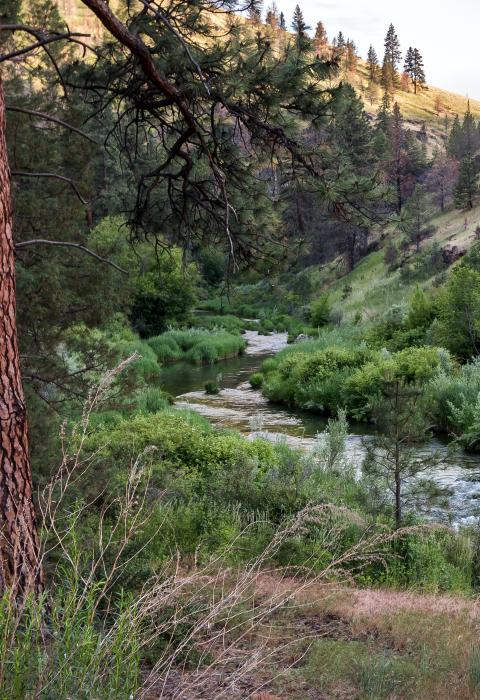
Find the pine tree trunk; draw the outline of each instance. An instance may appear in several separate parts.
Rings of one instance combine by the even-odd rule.
[[[8,590],[18,602],[29,592],[39,593],[42,588],[42,572],[39,560],[39,541],[34,510],[31,471],[28,444],[28,430],[24,395],[21,377],[16,324],[16,296],[14,248],[12,226],[12,208],[10,188],[10,178],[5,129],[6,123],[4,94],[0,75],[0,384],[0,415],[1,435],[0,458],[0,594]]]

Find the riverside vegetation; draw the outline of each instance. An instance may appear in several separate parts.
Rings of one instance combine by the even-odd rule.
[[[342,32],[330,42],[320,21],[311,37],[300,7],[295,8],[291,34],[274,2],[263,16],[262,2],[145,3],[143,10],[129,3],[82,0],[85,17],[62,3],[34,0],[29,3],[7,2],[0,12],[0,64],[8,119],[3,134],[3,90],[0,94],[0,175],[12,170],[19,344],[29,423],[30,453],[8,450],[12,421],[28,442],[21,386],[2,395],[16,409],[2,413],[3,455],[15,454],[32,475],[37,522],[27,521],[32,539],[17,537],[24,520],[0,541],[0,700],[206,698],[302,699],[311,696],[366,700],[476,698],[480,692],[477,595],[480,585],[480,533],[474,519],[454,527],[435,517],[435,500],[444,497],[429,479],[439,456],[421,449],[434,432],[452,447],[480,453],[480,209],[478,205],[479,105],[427,85],[420,50],[410,47],[401,70],[399,40],[393,26],[388,29],[382,67],[372,46],[365,62]],[[162,384],[167,365],[218,365],[217,379],[204,387],[214,398],[222,389],[222,362],[246,353],[245,331],[288,334],[288,346],[264,361],[249,383],[269,401],[326,417],[311,451],[217,427],[193,411],[180,409]],[[347,452],[350,421],[364,422],[372,432],[360,461]],[[1,467],[5,493],[17,493],[23,481]],[[3,260],[14,254],[6,239],[10,228],[0,219]],[[37,546],[36,567],[29,571],[24,551]],[[4,339],[15,356],[16,335]],[[8,387],[15,373],[5,370],[2,381]],[[11,523],[5,506],[1,526]]]

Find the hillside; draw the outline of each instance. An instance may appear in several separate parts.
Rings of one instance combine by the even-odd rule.
[[[427,84],[424,89],[420,91],[415,95],[412,88],[410,92],[398,90],[395,95],[395,99],[398,103],[408,128],[414,131],[420,131],[424,123],[431,141],[430,147],[441,142],[445,135],[446,121],[450,126],[456,115],[462,116],[465,112],[467,107],[467,97]],[[381,99],[381,88],[373,101],[367,96],[368,76],[368,69],[365,61],[359,59],[355,73],[343,75],[342,79],[351,82],[363,100],[366,112],[373,118],[380,107]],[[470,109],[475,118],[480,117],[480,101],[470,99]]]
[[[312,274],[317,281],[318,287],[328,291],[335,308],[341,311],[345,320],[353,319],[356,313],[361,313],[366,322],[394,305],[408,300],[417,285],[427,288],[431,287],[436,277],[443,273],[432,268],[423,274],[408,276],[402,273],[401,268],[391,272],[385,262],[385,246],[396,234],[391,226],[385,233],[379,249],[372,252],[360,261],[353,271],[344,275],[339,274],[339,260],[337,259],[322,268],[312,268]],[[434,244],[438,245],[441,255],[450,261],[463,254],[478,239],[474,231],[480,223],[480,204],[468,213],[456,210],[449,211],[442,215],[437,215],[431,220],[436,229],[435,234],[421,243],[421,252],[425,252]]]
[[[403,115],[409,128],[416,131],[420,130],[424,122],[434,143],[439,142],[445,131],[445,116],[451,122],[456,115],[462,115],[466,108],[466,97],[427,84],[425,88],[416,95],[411,92],[398,91],[395,96],[395,100],[399,103]],[[57,0],[61,15],[74,30],[90,33],[95,41],[99,41],[102,35],[102,29],[98,21],[88,9],[82,4],[81,0]],[[367,112],[373,117],[380,105],[381,95],[380,91],[372,102],[366,94],[368,82],[368,73],[366,61],[359,59],[355,72],[340,75],[340,79],[350,82],[362,97]],[[472,113],[476,118],[480,117],[480,100],[469,99]],[[109,4],[113,11],[117,10],[119,6],[118,0],[111,0]],[[438,104],[442,105],[440,111],[435,108]],[[272,31],[264,25],[267,31]]]

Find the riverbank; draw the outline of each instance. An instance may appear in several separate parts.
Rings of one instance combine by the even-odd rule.
[[[317,435],[326,429],[327,421],[325,417],[293,407],[272,403],[258,390],[252,389],[248,380],[251,374],[258,371],[266,360],[287,347],[287,333],[263,336],[254,331],[247,331],[244,336],[248,343],[244,356],[223,363],[219,366],[193,366],[187,363],[179,363],[162,369],[160,381],[164,389],[174,395],[177,407],[194,411],[217,427],[232,429],[246,435],[250,440],[260,437],[273,442],[284,442],[292,447],[301,449],[309,453],[315,448]],[[452,453],[447,440],[436,437],[417,449],[427,457],[434,453],[439,455],[439,462],[431,475],[438,487],[440,495],[429,506],[431,516],[444,522],[465,523],[472,522],[480,513],[480,461],[478,456],[459,449]],[[359,475],[365,454],[366,445],[373,432],[372,426],[361,422],[349,421],[349,433],[347,437],[346,450],[348,461],[354,465]],[[222,375],[219,395],[207,395],[204,390],[206,382],[216,380],[220,371]]]

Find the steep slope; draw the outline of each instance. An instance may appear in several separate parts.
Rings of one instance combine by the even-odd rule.
[[[399,89],[394,98],[399,104],[408,126],[413,130],[420,130],[424,122],[428,132],[434,143],[440,140],[445,132],[445,118],[447,117],[450,123],[456,114],[460,115],[465,112],[467,105],[466,97],[428,85],[415,96],[412,89],[409,93]],[[94,41],[99,41],[102,36],[102,27],[91,11],[86,8],[80,0],[56,0],[61,14],[70,26],[76,30],[89,33]],[[381,89],[373,100],[367,95],[368,79],[368,70],[366,61],[359,59],[355,71],[348,73],[341,71],[335,82],[342,80],[350,82],[356,89],[363,99],[366,111],[373,116],[379,108],[381,100]],[[470,108],[476,118],[480,117],[480,100],[470,100]],[[109,4],[113,11],[118,11],[120,6],[119,0],[110,0]],[[282,30],[273,30],[269,27],[263,25],[264,30],[269,34],[278,33]],[[250,26],[246,20],[245,25]]]
[[[399,105],[408,128],[414,131],[420,131],[424,123],[432,146],[442,141],[455,116],[461,116],[465,113],[468,103],[468,98],[428,84],[415,95],[412,88],[409,92],[398,90],[394,97]],[[351,83],[362,98],[366,112],[374,117],[380,106],[382,97],[380,86],[373,100],[368,94],[368,68],[365,61],[359,60],[355,71],[351,73],[343,73],[340,78]],[[478,119],[480,115],[480,101],[470,99],[470,108],[474,117]]]
[[[469,212],[452,210],[433,218],[432,223],[436,228],[435,233],[421,243],[420,255],[414,255],[412,250],[407,263],[419,266],[416,270],[408,272],[403,266],[392,272],[385,261],[385,247],[391,239],[395,239],[396,231],[391,227],[387,228],[382,237],[379,248],[362,259],[350,274],[342,274],[342,261],[337,259],[320,268],[310,268],[310,273],[315,280],[316,290],[329,292],[333,306],[342,316],[344,320],[354,320],[359,313],[364,321],[371,320],[394,305],[408,300],[417,285],[427,289],[443,278],[451,263],[469,249],[477,239],[476,229],[480,224],[480,204]],[[439,263],[438,268],[428,257],[433,245],[433,256]]]

